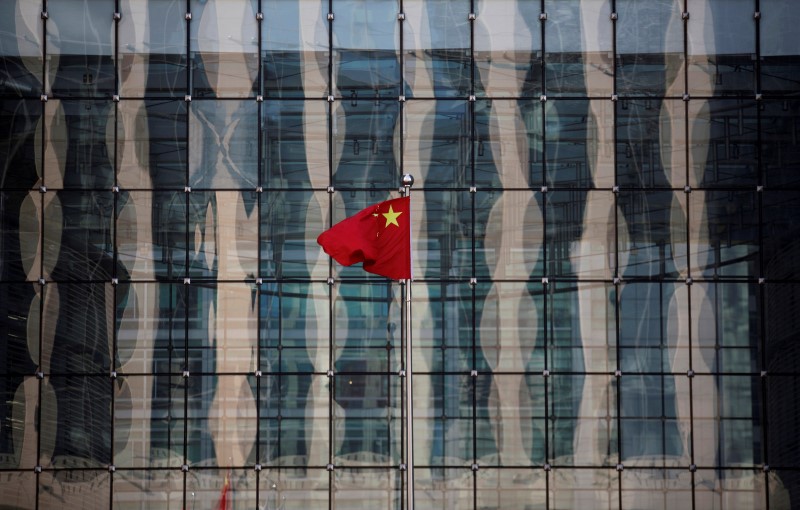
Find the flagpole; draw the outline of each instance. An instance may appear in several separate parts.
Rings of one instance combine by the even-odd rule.
[[[406,447],[407,506],[407,510],[414,510],[414,459],[413,436],[413,397],[412,374],[412,350],[411,346],[412,336],[411,331],[412,317],[411,310],[412,296],[411,291],[412,271],[411,278],[406,280],[404,288],[405,314],[404,320],[406,325],[401,329],[405,337],[403,341],[405,348],[405,360],[404,367],[405,371],[406,401],[406,429],[405,433]],[[403,177],[403,184],[405,191],[405,196],[409,198],[409,230],[411,230],[411,215],[410,194],[414,181],[414,177],[406,173]],[[409,249],[411,252],[413,243],[409,241]],[[413,261],[410,256],[409,262],[413,267]]]

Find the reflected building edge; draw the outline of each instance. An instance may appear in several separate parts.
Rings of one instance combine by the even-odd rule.
[[[405,463],[401,285],[332,264],[314,242],[321,230],[368,205],[397,195],[403,173],[415,174],[413,339],[416,506],[427,508],[791,508],[799,498],[793,317],[796,290],[797,170],[797,16],[785,0],[616,1],[291,0],[191,0],[143,0],[95,4],[16,1],[0,6],[0,219],[0,486],[10,508],[202,508],[228,500],[228,508],[401,508],[407,505]]]

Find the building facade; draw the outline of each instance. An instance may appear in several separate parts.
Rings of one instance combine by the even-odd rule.
[[[323,229],[371,204],[399,195],[403,174],[412,174],[413,264],[412,340],[415,509],[786,509],[800,507],[800,354],[800,92],[800,6],[790,0],[6,0],[0,8],[0,509],[399,509],[408,507],[403,284],[334,264],[314,242]]]

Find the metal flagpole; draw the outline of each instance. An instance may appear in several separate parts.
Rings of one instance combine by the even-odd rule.
[[[405,302],[405,327],[401,328],[404,334],[405,354],[405,360],[404,367],[405,371],[406,401],[406,458],[407,496],[407,510],[414,510],[414,471],[413,438],[413,398],[412,375],[412,354],[411,343],[412,339],[411,328],[411,282],[413,278],[413,272],[410,278],[406,280],[404,288],[405,294],[404,298]],[[403,177],[403,185],[405,189],[405,196],[410,198],[411,187],[414,182],[413,176],[406,173]],[[411,208],[409,199],[409,230],[411,230]],[[413,250],[409,231],[409,251]],[[412,264],[410,256],[408,263]]]

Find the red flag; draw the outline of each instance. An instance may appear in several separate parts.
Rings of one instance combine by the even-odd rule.
[[[224,480],[224,484],[222,488],[220,497],[218,505],[218,510],[227,510],[228,505],[227,504],[227,494],[229,490],[230,482],[230,470],[226,475]]]
[[[327,254],[345,267],[361,262],[365,271],[394,279],[411,279],[410,200],[408,196],[373,205],[338,223],[320,235],[317,240]]]

